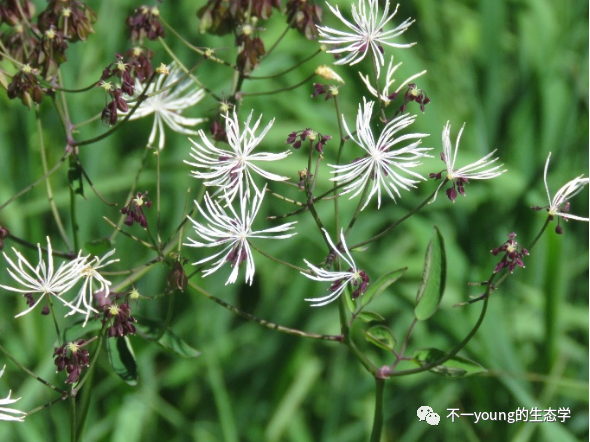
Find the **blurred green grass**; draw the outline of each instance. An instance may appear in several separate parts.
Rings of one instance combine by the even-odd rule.
[[[396,61],[404,61],[398,81],[425,68],[429,74],[418,81],[432,101],[413,126],[413,130],[432,134],[423,144],[441,150],[440,132],[448,119],[454,137],[463,123],[467,123],[461,144],[463,165],[495,148],[509,172],[496,180],[471,184],[453,206],[443,196],[383,241],[354,256],[358,263],[379,273],[409,265],[408,275],[375,305],[400,339],[412,320],[412,307],[430,229],[436,224],[445,236],[449,261],[448,287],[440,310],[429,322],[416,326],[409,349],[424,347],[452,348],[475,324],[480,307],[453,309],[452,305],[479,293],[465,283],[486,279],[497,260],[488,253],[515,231],[521,244],[530,243],[545,220],[543,214],[529,210],[530,205],[546,205],[542,171],[549,151],[553,153],[548,179],[553,193],[565,182],[588,171],[588,3],[578,1],[520,0],[445,1],[419,0],[401,3],[398,18],[415,17],[417,21],[402,38],[419,43],[411,49],[395,51]],[[133,337],[141,381],[135,389],[121,383],[104,361],[97,369],[85,441],[359,441],[367,439],[373,412],[373,382],[344,349],[330,343],[307,341],[247,323],[194,293],[177,294],[172,329],[202,352],[201,358],[184,360]],[[490,369],[489,375],[452,381],[427,374],[390,380],[386,388],[386,426],[384,440],[407,442],[421,440],[585,440],[588,436],[588,224],[569,222],[560,237],[548,231],[516,274],[494,294],[484,325],[463,353]],[[311,332],[339,333],[336,306],[312,310],[302,298],[316,296],[323,288],[258,256],[254,286],[224,286],[227,272],[196,280],[216,296],[270,321]],[[310,127],[336,138],[326,151],[326,163],[334,159],[337,129],[332,103],[310,98],[311,85],[284,94],[245,97],[242,115],[263,113],[263,123],[277,118],[263,145],[267,150],[282,151],[288,132]],[[129,124],[110,139],[81,149],[81,158],[98,191],[121,206],[136,173],[151,124],[149,119]],[[1,203],[42,175],[34,114],[0,93],[0,143]],[[90,3],[101,17],[86,45],[72,45],[63,76],[79,88],[95,80],[117,52],[127,50],[123,20],[139,2],[108,0]],[[23,303],[6,293],[0,299],[1,344],[42,378],[57,380],[52,362],[53,326],[35,313],[13,320]],[[200,192],[185,163],[190,146],[185,137],[167,132],[167,146],[162,155],[163,229],[169,234],[179,221],[190,188],[189,202]],[[4,209],[0,219],[16,235],[38,243],[49,232],[61,249],[42,184]],[[0,441],[68,440],[68,409],[65,402],[28,417],[25,424],[0,423]],[[570,407],[572,417],[564,423],[449,422],[446,408],[474,411],[508,411],[535,406],[546,408]],[[231,60],[233,42],[198,34],[195,11],[202,2],[162,3],[162,15],[196,45],[224,48],[218,54]],[[303,257],[322,259],[322,240],[307,218],[299,218],[297,250],[288,241],[260,242],[272,254],[301,266]],[[413,207],[436,186],[431,182],[358,222],[351,238],[363,240]],[[83,242],[110,235],[110,228],[100,217],[117,218],[118,208],[107,207],[86,187],[86,200],[78,199],[78,216]],[[55,394],[9,365],[0,392],[12,388],[21,409],[30,409],[55,398]],[[260,75],[284,70],[316,49],[315,45],[292,33],[260,68]],[[339,94],[343,112],[350,126],[364,89],[355,68],[334,67],[347,82]],[[252,81],[245,85],[246,92],[266,91],[298,83],[322,63],[332,63],[331,55],[324,54],[274,82]],[[61,127],[47,99],[41,107],[51,166],[60,158],[65,144]],[[101,90],[70,98],[78,122],[100,112],[105,103]],[[129,268],[149,258],[141,247],[119,234],[116,254]],[[197,76],[219,94],[228,89],[230,74],[217,66],[204,65]],[[51,178],[59,210],[66,221],[69,204],[66,166]],[[165,290],[165,269],[155,269],[136,284],[140,292],[153,297]],[[307,164],[304,152],[296,152],[275,171],[294,177]],[[155,194],[155,160],[150,156],[137,188]],[[157,319],[166,316],[167,299],[141,303],[141,314]],[[443,417],[437,428],[417,420],[416,409],[427,404]],[[263,34],[266,43],[274,41],[285,27],[276,13]],[[199,60],[169,34],[166,40],[189,66]],[[588,215],[587,189],[572,202],[572,213]],[[286,213],[292,208],[282,201],[266,205],[267,214]],[[210,115],[216,103],[209,98],[189,115]],[[98,124],[84,129],[79,138],[88,138],[105,130]],[[156,43],[156,64],[171,60]],[[423,172],[437,171],[443,166],[436,157]],[[183,251],[192,262],[203,256],[193,250]],[[329,220],[330,202],[319,208]],[[325,9],[325,24],[337,24]],[[342,202],[342,210],[353,210],[354,204]],[[344,12],[349,2],[338,2]]]

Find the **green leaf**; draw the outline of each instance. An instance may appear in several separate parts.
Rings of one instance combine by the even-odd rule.
[[[117,375],[128,384],[132,386],[137,385],[138,376],[137,369],[137,365],[131,344],[127,336],[123,337],[107,339],[107,351],[110,364]]]
[[[418,320],[425,320],[432,316],[438,308],[444,292],[446,279],[446,269],[447,263],[443,238],[438,228],[435,225],[433,235],[430,241],[426,252],[423,271],[422,280],[418,290],[416,301],[415,315]]]
[[[430,371],[436,374],[447,377],[462,377],[487,372],[487,370],[479,364],[464,357],[455,355],[440,365],[437,365],[429,370]],[[436,362],[448,354],[438,349],[430,348],[417,350],[413,355],[412,359],[418,366],[426,366]]]
[[[383,325],[377,325],[372,327],[367,331],[363,331],[367,340],[368,341],[376,346],[390,351],[394,349],[396,344],[396,340],[391,330],[387,327]]]
[[[94,321],[89,321],[85,327],[83,327],[83,321],[79,321],[64,329],[63,334],[63,338],[64,342],[70,342],[81,338],[87,335],[97,336],[102,327],[102,324],[100,320],[96,320]]]
[[[363,312],[365,311],[361,312],[357,315],[357,318],[366,323],[375,322],[381,322],[385,320],[385,318],[379,314],[374,312]]]
[[[388,287],[395,282],[407,271],[407,267],[403,268],[397,269],[390,272],[382,276],[376,281],[372,284],[370,284],[368,289],[363,295],[361,299],[361,306],[365,306],[369,304],[370,301],[378,296]]]
[[[155,342],[164,348],[184,358],[193,358],[199,356],[200,352],[196,349],[192,347],[181,338],[176,335],[168,328],[161,334],[161,325],[159,322],[145,318],[141,318],[136,316],[137,322],[135,325],[140,335],[147,339]]]

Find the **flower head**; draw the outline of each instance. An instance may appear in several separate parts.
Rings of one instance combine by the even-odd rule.
[[[443,147],[443,151],[441,154],[441,160],[445,163],[446,169],[438,173],[432,173],[428,176],[437,180],[442,178],[444,173],[446,173],[445,180],[439,185],[433,198],[430,202],[434,202],[438,193],[441,188],[447,181],[451,181],[452,185],[446,192],[449,199],[454,203],[458,192],[465,197],[464,185],[468,184],[469,180],[482,180],[494,178],[507,171],[502,168],[503,164],[490,167],[498,158],[491,159],[496,150],[491,152],[477,161],[459,169],[455,169],[455,164],[459,146],[460,138],[464,128],[464,124],[459,132],[455,145],[455,150],[452,154],[452,147],[450,139],[450,124],[448,121],[442,133]],[[481,170],[487,168],[487,170]]]
[[[192,173],[194,177],[205,180],[204,185],[219,187],[215,194],[219,193],[231,202],[238,194],[240,199],[250,197],[250,186],[258,193],[252,172],[254,172],[269,180],[278,181],[288,180],[288,177],[281,176],[265,171],[254,163],[262,161],[267,162],[280,160],[285,158],[291,153],[287,151],[279,154],[260,152],[252,153],[273,125],[274,119],[265,127],[260,135],[256,136],[255,132],[260,124],[262,116],[250,127],[253,111],[249,115],[244,125],[244,129],[241,133],[237,114],[234,108],[232,117],[228,114],[224,115],[226,122],[226,131],[230,150],[219,149],[208,139],[203,131],[199,131],[202,144],[192,140],[191,156],[195,161],[186,163],[197,168]]]
[[[399,36],[413,23],[412,19],[407,19],[394,29],[386,31],[385,27],[397,13],[398,5],[392,13],[388,16],[390,1],[386,0],[385,7],[383,14],[379,14],[379,0],[367,0],[368,8],[364,0],[358,0],[358,5],[353,4],[351,9],[353,22],[347,21],[337,7],[327,4],[331,11],[351,32],[342,31],[323,26],[317,28],[321,38],[320,43],[331,45],[343,45],[326,51],[333,54],[347,54],[334,64],[348,64],[353,65],[363,60],[368,50],[371,50],[379,75],[380,67],[384,65],[383,45],[398,48],[410,48],[414,43],[409,44],[397,43],[391,41]]]
[[[12,248],[17,258],[17,264],[3,252],[5,258],[10,266],[7,270],[10,275],[22,288],[0,285],[5,290],[21,293],[31,296],[35,294],[40,295],[38,299],[30,303],[30,307],[16,316],[21,316],[29,312],[38,305],[45,296],[51,295],[74,310],[84,313],[62,298],[63,294],[73,287],[81,277],[81,271],[86,265],[87,257],[78,256],[67,263],[62,263],[56,272],[54,268],[52,249],[49,237],[47,237],[47,262],[44,260],[40,244],[38,244],[39,262],[37,266],[33,267],[20,252]]]
[[[9,405],[15,403],[22,398],[11,399],[11,391],[9,391],[8,395],[5,399],[0,399],[0,421],[16,421],[23,422],[27,414],[27,413],[21,411],[6,407],[3,405]],[[5,364],[0,372],[0,377],[2,377],[6,368]]]
[[[182,80],[185,74],[174,62],[168,67],[169,75],[161,74],[156,82],[150,83],[145,94],[147,98],[142,102],[130,118],[132,121],[154,114],[154,123],[148,141],[148,147],[152,147],[159,132],[158,147],[161,151],[165,144],[164,123],[175,132],[188,135],[194,135],[198,133],[190,128],[206,120],[202,118],[188,118],[181,115],[182,111],[195,105],[202,100],[205,94],[204,90],[198,88],[195,82],[189,78]],[[143,91],[144,87],[138,79],[136,79],[135,91]],[[132,107],[135,103],[131,101],[127,103]]]
[[[528,256],[529,254],[528,250],[524,248],[519,249],[518,243],[514,239],[517,233],[511,233],[509,236],[509,240],[504,243],[501,247],[491,250],[491,253],[495,256],[502,252],[504,252],[502,259],[496,266],[494,270],[495,274],[504,268],[508,267],[512,274],[517,265],[518,266],[524,268],[525,266],[522,260],[523,256]]]
[[[83,369],[89,366],[89,352],[84,347],[88,342],[82,339],[65,343],[61,346],[55,348],[54,353],[55,358],[54,362],[57,367],[57,373],[65,369],[67,370],[68,376],[65,382],[70,384],[74,384],[78,381]]]
[[[80,270],[80,277],[84,282],[77,295],[70,303],[75,307],[66,316],[71,315],[77,312],[85,312],[85,320],[83,326],[85,326],[92,312],[99,313],[92,305],[92,301],[94,297],[94,281],[97,281],[99,286],[98,291],[101,291],[103,296],[106,297],[109,295],[111,282],[104,278],[98,271],[100,269],[112,263],[120,261],[115,259],[103,262],[108,258],[114,254],[114,249],[107,253],[101,258],[95,257]]]
[[[386,75],[385,85],[382,91],[378,91],[373,85],[369,75],[364,75],[359,72],[360,77],[367,87],[370,93],[377,98],[382,101],[387,105],[396,98],[403,87],[410,84],[415,79],[427,73],[426,69],[413,75],[404,81],[394,90],[390,90],[395,82],[394,75],[396,71],[402,64],[402,61],[394,65],[394,57],[391,56]],[[410,101],[410,96],[406,101]],[[416,90],[415,87],[412,91]],[[401,112],[404,112],[404,108]]]
[[[328,290],[331,293],[326,296],[315,298],[307,298],[306,301],[312,302],[311,306],[323,306],[337,299],[350,284],[357,287],[352,294],[352,298],[355,299],[366,291],[369,283],[369,278],[365,271],[358,269],[346,245],[345,239],[343,231],[341,231],[340,238],[341,249],[345,250],[343,254],[333,243],[325,229],[322,229],[331,249],[331,254],[334,253],[344,261],[349,269],[345,271],[335,271],[325,270],[314,265],[305,260],[304,261],[314,274],[300,272],[305,276],[313,280],[320,281],[327,281],[332,283]]]
[[[577,194],[589,183],[589,179],[585,178],[581,175],[570,181],[560,188],[555,194],[552,199],[547,182],[547,175],[551,154],[549,152],[544,171],[544,181],[548,199],[549,205],[545,207],[551,218],[558,217],[558,224],[555,230],[560,235],[563,231],[559,223],[560,219],[566,221],[569,219],[588,222],[590,221],[588,217],[584,218],[576,215],[569,214],[570,205],[569,200],[570,199]],[[538,206],[533,206],[533,210],[540,210],[543,208]]]
[[[250,205],[246,198],[240,201],[240,213],[236,212],[228,200],[226,206],[229,210],[229,214],[218,201],[212,200],[208,193],[205,193],[204,207],[196,203],[199,211],[206,221],[205,225],[191,218],[195,231],[203,242],[188,238],[189,243],[184,244],[191,247],[205,247],[209,248],[223,246],[220,251],[193,264],[196,265],[215,260],[212,267],[205,271],[202,275],[207,276],[215,272],[225,264],[229,262],[233,269],[226,283],[236,283],[240,264],[246,263],[245,281],[251,285],[255,271],[255,266],[249,242],[249,238],[265,238],[284,239],[296,234],[270,235],[275,233],[284,232],[292,229],[295,222],[289,223],[259,231],[252,231],[252,225],[262,203],[266,186],[261,193],[256,193]]]
[[[430,156],[426,152],[432,149],[420,147],[421,139],[428,134],[409,134],[395,137],[396,133],[414,123],[415,117],[407,115],[402,115],[388,122],[376,141],[370,126],[374,102],[368,102],[364,100],[364,106],[359,105],[356,123],[356,132],[358,139],[354,137],[344,120],[344,125],[349,137],[367,153],[363,156],[346,165],[330,165],[338,175],[332,181],[349,183],[344,186],[342,194],[353,192],[352,198],[359,194],[367,185],[371,185],[371,189],[362,207],[364,209],[373,195],[377,193],[378,207],[380,207],[382,188],[395,202],[395,197],[400,195],[399,188],[406,190],[416,187],[417,180],[407,177],[407,175],[424,180],[425,178],[410,169],[416,167],[421,164],[417,159]],[[396,145],[407,140],[417,140],[404,147],[393,149]]]

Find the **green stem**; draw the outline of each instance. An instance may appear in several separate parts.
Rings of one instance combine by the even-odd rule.
[[[312,74],[300,82],[294,85],[279,89],[269,91],[253,92],[241,92],[238,94],[242,97],[252,96],[273,95],[283,92],[295,89],[309,82],[315,75],[315,73]]]
[[[46,148],[43,136],[43,129],[38,110],[36,107],[35,112],[37,131],[39,136],[40,152],[45,179],[47,196],[56,225],[65,244],[69,251],[72,251],[72,246],[69,240],[61,219],[59,212],[55,203],[54,197],[51,184],[49,178],[50,175],[47,168],[47,163]]]
[[[370,442],[381,442],[381,437],[383,425],[383,411],[384,391],[385,379],[375,378],[375,387],[376,391],[375,398],[375,409],[372,429],[371,433]]]
[[[59,393],[62,396],[67,396],[68,392],[57,387],[38,376],[23,365],[10,353],[0,344],[0,351],[8,358],[18,367],[28,375],[35,379],[44,385]],[[62,398],[58,399],[62,401]]]
[[[365,241],[358,243],[353,246],[349,247],[349,250],[355,249],[361,247],[370,243],[382,237],[386,234],[391,230],[399,225],[414,214],[416,213],[423,207],[435,196],[436,189],[432,194],[425,199],[422,203],[398,220],[393,223],[381,232]]]
[[[319,49],[309,56],[305,58],[297,64],[286,70],[276,74],[265,76],[253,76],[247,75],[246,78],[252,80],[263,80],[267,79],[278,78],[296,69],[304,64],[308,61],[312,59],[320,53],[323,52]]]
[[[299,330],[279,325],[257,317],[241,310],[231,305],[212,295],[199,286],[189,281],[188,285],[197,292],[220,305],[235,314],[245,319],[256,323],[266,328],[289,334],[307,338],[324,340],[342,342],[343,338],[341,335],[328,335],[309,333]]]
[[[452,350],[447,354],[436,361],[427,365],[418,368],[399,371],[394,372],[390,370],[382,374],[386,377],[395,377],[424,372],[442,364],[456,355],[459,351],[465,347],[475,334],[481,325],[485,317],[489,300],[489,298],[484,298],[483,303],[482,310],[478,319],[475,325],[468,335]]]
[[[76,400],[74,396],[70,396],[69,400],[70,406],[70,438],[71,442],[76,442],[77,440],[76,423]]]

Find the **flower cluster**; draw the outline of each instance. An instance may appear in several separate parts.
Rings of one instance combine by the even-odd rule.
[[[287,139],[286,144],[291,144],[294,149],[299,149],[301,146],[303,141],[308,140],[310,141],[312,147],[316,149],[319,153],[323,153],[323,148],[328,141],[332,139],[332,137],[328,135],[323,135],[309,128],[304,129],[306,130],[295,131],[289,134]]]
[[[240,132],[240,125],[235,108],[232,115],[226,114],[224,117],[226,121],[226,131],[230,150],[219,149],[207,137],[203,131],[199,129],[199,135],[202,143],[190,140],[193,145],[190,154],[194,162],[185,161],[188,165],[198,168],[192,172],[194,178],[203,179],[205,186],[213,186],[219,188],[214,194],[219,194],[231,202],[238,195],[240,201],[244,199],[249,200],[251,195],[251,189],[259,193],[252,174],[252,171],[268,180],[275,181],[283,181],[289,178],[268,172],[259,167],[254,163],[278,161],[285,158],[291,153],[287,151],[279,154],[260,152],[252,153],[268,132],[274,123],[274,119],[265,127],[260,135],[256,136],[255,132],[260,124],[262,116],[250,127],[253,111],[249,115],[244,125],[244,130]]]
[[[365,155],[346,165],[329,165],[334,169],[333,173],[338,175],[331,180],[341,183],[345,183],[342,194],[353,192],[351,198],[356,196],[370,185],[370,190],[363,203],[362,210],[366,207],[373,195],[377,194],[378,209],[381,204],[381,194],[383,189],[395,202],[396,196],[401,197],[399,189],[409,190],[416,187],[417,180],[410,178],[406,175],[423,180],[426,179],[412,169],[422,164],[418,159],[431,156],[426,153],[432,148],[419,147],[422,138],[429,135],[419,133],[402,135],[396,138],[397,133],[412,124],[415,120],[415,116],[402,115],[388,122],[376,141],[371,128],[371,121],[374,103],[364,100],[364,104],[359,106],[356,123],[356,138],[351,132],[343,119],[344,126],[349,138],[365,151]],[[398,144],[408,140],[417,140],[401,148],[395,149]]]
[[[68,376],[65,382],[72,385],[78,381],[83,369],[89,366],[89,351],[81,347],[87,344],[86,340],[80,339],[76,341],[67,342],[61,346],[55,348],[54,353],[55,360],[54,362],[57,367],[57,373],[65,369],[68,374]]]
[[[347,247],[343,231],[340,234],[340,247],[335,246],[326,230],[322,229],[331,250],[328,261],[332,263],[335,257],[332,253],[343,260],[348,265],[348,270],[344,271],[331,271],[320,268],[304,260],[313,273],[300,272],[305,276],[313,280],[323,282],[333,282],[329,289],[330,294],[322,297],[305,299],[307,301],[312,302],[311,306],[323,306],[337,299],[345,290],[350,285],[357,288],[351,293],[351,298],[355,299],[365,292],[368,286],[370,280],[365,271],[358,269]]]
[[[136,329],[133,323],[137,322],[135,318],[131,314],[129,303],[125,302],[120,304],[112,303],[109,305],[104,305],[103,308],[104,313],[103,322],[111,324],[108,329],[108,337],[121,337],[129,335],[135,335]]]
[[[143,210],[144,207],[151,208],[151,200],[147,197],[148,191],[144,192],[137,192],[136,196],[124,207],[120,210],[122,214],[127,215],[125,220],[125,224],[132,227],[134,223],[137,222],[144,228],[147,228],[148,225],[146,217]]]
[[[15,316],[18,317],[24,315],[32,310],[45,298],[52,296],[54,300],[58,300],[63,304],[71,309],[66,316],[79,313],[85,316],[85,325],[91,313],[98,312],[91,304],[94,297],[94,280],[99,283],[100,290],[105,292],[108,297],[110,283],[97,270],[119,260],[104,261],[113,254],[115,250],[110,251],[101,258],[88,256],[82,256],[82,252],[68,262],[61,264],[57,270],[54,270],[53,253],[49,237],[47,237],[47,263],[43,258],[41,247],[38,243],[39,264],[34,268],[20,252],[12,248],[17,258],[17,264],[3,252],[5,258],[9,265],[7,270],[11,277],[18,283],[20,287],[15,287],[0,285],[3,289],[23,294],[28,300],[29,308]],[[83,285],[72,301],[67,300],[62,296],[75,286],[79,281],[83,281]]]
[[[581,221],[589,222],[590,218],[577,216],[569,213],[570,207],[569,200],[580,192],[589,182],[589,178],[583,178],[583,174],[567,183],[558,190],[552,199],[547,182],[547,175],[551,154],[549,153],[544,170],[544,182],[547,194],[549,205],[544,207],[547,211],[551,220],[557,217],[558,222],[554,232],[560,234],[564,232],[560,224],[560,220],[566,221],[570,219]],[[543,209],[543,207],[535,206],[531,208],[538,211]]]
[[[337,7],[327,4],[332,13],[347,27],[353,32],[346,32],[323,26],[317,28],[321,38],[320,43],[336,47],[326,52],[337,55],[347,54],[334,63],[340,65],[345,64],[354,65],[363,60],[370,49],[379,77],[380,69],[384,65],[383,45],[396,48],[407,48],[413,46],[413,44],[398,43],[391,41],[400,36],[414,21],[408,18],[393,30],[385,30],[386,25],[391,21],[397,12],[397,7],[389,16],[390,1],[386,1],[384,10],[382,15],[379,14],[378,0],[358,0],[358,4],[351,4],[353,22],[347,21]]]
[[[504,243],[501,247],[491,250],[491,253],[495,256],[503,252],[505,253],[502,259],[496,266],[493,273],[497,273],[504,268],[509,268],[511,274],[517,266],[525,268],[522,258],[529,255],[528,249],[523,248],[519,249],[518,243],[514,239],[517,233],[513,233],[509,234],[509,240]]]
[[[246,263],[245,281],[252,285],[255,269],[254,261],[249,243],[249,238],[263,238],[286,239],[296,234],[292,233],[277,235],[272,234],[290,231],[296,222],[289,223],[259,231],[253,231],[252,226],[263,200],[266,186],[261,193],[257,192],[250,204],[241,199],[239,213],[233,208],[229,199],[224,200],[230,213],[218,202],[212,199],[208,193],[205,194],[204,207],[195,202],[199,211],[207,223],[202,223],[190,218],[196,233],[203,242],[188,238],[189,243],[184,244],[190,247],[223,247],[220,251],[193,264],[198,265],[217,259],[209,269],[202,275],[206,276],[216,271],[228,261],[233,269],[226,283],[236,283],[240,264]]]
[[[435,201],[438,192],[447,181],[451,181],[452,185],[446,192],[449,199],[454,203],[458,193],[465,196],[464,185],[469,183],[469,180],[482,180],[495,178],[504,173],[507,169],[501,169],[503,164],[490,167],[498,158],[490,159],[497,150],[494,150],[477,161],[459,169],[455,169],[455,164],[459,147],[460,138],[464,128],[464,124],[459,133],[455,145],[454,153],[452,153],[452,147],[450,137],[450,125],[448,121],[442,133],[443,149],[441,156],[441,160],[445,163],[446,169],[440,172],[429,174],[429,177],[437,180],[442,178],[445,172],[445,180],[439,185],[431,202]]]
[[[164,124],[177,133],[188,135],[197,135],[198,132],[190,128],[206,120],[202,118],[188,118],[181,115],[182,111],[195,105],[203,99],[205,92],[174,63],[158,71],[161,73],[157,81],[149,84],[147,90],[143,90],[140,78],[135,79],[135,88],[140,96],[139,90],[146,97],[131,116],[130,120],[139,119],[154,114],[154,122],[147,143],[148,148],[152,147],[159,133],[158,146],[160,150],[164,148],[165,142]],[[135,105],[135,100],[128,101],[131,106]]]

